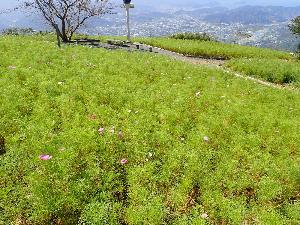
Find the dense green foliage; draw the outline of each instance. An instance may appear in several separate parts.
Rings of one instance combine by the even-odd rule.
[[[254,77],[262,78],[270,82],[280,84],[292,84],[299,87],[300,85],[300,63],[293,61],[285,61],[273,59],[237,59],[233,60],[230,60],[227,64],[228,67],[236,71],[242,72],[246,75]]]
[[[207,41],[214,41],[214,38],[208,34],[206,33],[196,33],[188,32],[184,32],[182,33],[177,33],[170,36],[171,39],[175,39],[188,40]]]
[[[218,42],[213,42],[205,41],[207,42],[192,40],[186,40],[162,38],[137,38],[136,40],[140,41],[147,44],[180,53],[187,55],[204,57],[209,58],[222,58],[226,59],[237,58],[268,58],[275,59],[273,58],[285,59],[289,59],[292,57],[287,53],[269,49],[258,48],[246,46],[242,46],[234,44],[226,44]]]
[[[4,35],[31,35],[35,33],[35,31],[31,28],[6,28],[8,29],[4,29],[1,33]]]
[[[252,224],[300,224],[300,194],[299,168],[300,164],[300,136],[299,132],[300,110],[300,93],[273,89],[234,77],[219,70],[196,66],[157,55],[66,46],[60,50],[45,37],[7,37],[0,37],[0,135],[6,139],[6,154],[0,156],[0,224],[107,224]],[[49,154],[53,157],[46,162],[39,159],[40,154]],[[127,164],[119,163],[122,158],[129,160]],[[100,127],[105,128],[104,132],[97,132]]]
[[[289,24],[289,28],[292,33],[296,35],[300,36],[300,16],[297,17],[291,20],[291,23]]]

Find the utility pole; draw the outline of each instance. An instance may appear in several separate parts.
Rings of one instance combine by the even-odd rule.
[[[128,42],[131,42],[130,26],[130,16],[129,11],[130,7],[129,4],[127,4],[125,5],[126,9],[126,16],[127,20],[126,18],[127,22],[126,20],[127,24],[127,38]]]
[[[123,0],[125,9],[126,9],[126,17],[127,33],[127,41],[130,42],[131,42],[130,24],[130,8],[134,8],[134,6],[135,5],[131,4],[131,0]]]

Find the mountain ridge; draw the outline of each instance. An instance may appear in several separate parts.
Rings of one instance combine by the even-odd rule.
[[[295,51],[297,47],[297,40],[289,31],[287,25],[291,19],[300,14],[300,7],[264,6],[244,6],[233,9],[219,6],[196,8],[194,10],[188,9],[183,9],[175,11],[150,11],[152,10],[143,11],[137,6],[131,13],[132,33],[133,36],[167,36],[174,33],[183,32],[205,32],[214,36],[219,40],[223,42],[263,47],[267,47],[282,50]],[[113,16],[109,15],[99,18],[92,18],[89,23],[80,30],[81,33],[96,35],[114,35],[121,36],[126,33],[125,22],[125,18],[123,10],[119,8]],[[51,29],[43,23],[37,23],[38,19],[36,17],[19,14],[11,15],[0,15],[0,30],[13,27],[31,27],[37,30]]]
[[[288,21],[297,16],[300,15],[300,6],[296,7],[269,6],[245,6],[225,11],[218,13],[212,14],[205,17],[204,20],[215,23],[231,23],[254,24],[267,24],[277,22],[284,22]]]

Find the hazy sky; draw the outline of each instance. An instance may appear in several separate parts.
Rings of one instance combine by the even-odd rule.
[[[138,6],[139,4],[144,6],[147,5],[150,7],[154,6],[152,7],[158,8],[161,4],[161,6],[173,8],[171,7],[175,6],[190,7],[198,5],[205,5],[209,4],[212,5],[219,5],[232,7],[236,6],[247,5],[251,4],[252,5],[271,5],[294,6],[300,6],[300,1],[298,0],[132,0],[132,3],[134,3]],[[0,8],[5,8],[10,7],[16,4],[18,0],[0,0]],[[122,0],[114,0],[121,3],[122,3]]]

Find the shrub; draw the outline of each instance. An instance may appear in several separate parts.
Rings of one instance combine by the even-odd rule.
[[[227,66],[232,69],[243,73],[248,76],[258,77],[264,79],[269,82],[280,84],[292,84],[299,87],[300,77],[300,63],[293,61],[284,61],[277,59],[235,59],[228,62]]]
[[[140,42],[146,44],[165,49],[171,51],[190,56],[220,59],[245,58],[279,59],[290,59],[295,58],[289,54],[290,53],[263,48],[258,48],[247,46],[243,46],[235,44],[227,44],[219,42],[213,41],[204,41],[175,39],[173,38],[136,38],[135,40]]]
[[[36,31],[34,29],[30,28],[7,28],[8,29],[4,29],[2,32],[3,35],[30,35],[35,33]]]
[[[99,202],[93,201],[95,202],[92,202],[87,205],[82,213],[79,223],[79,224],[84,225],[89,225],[114,224],[118,224],[118,215],[115,209],[118,208],[115,206],[116,204],[104,202]]]
[[[207,41],[215,41],[215,39],[210,35],[206,33],[198,33],[186,32],[182,32],[184,33],[179,33],[171,35],[170,38],[175,39],[190,40]]]

